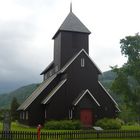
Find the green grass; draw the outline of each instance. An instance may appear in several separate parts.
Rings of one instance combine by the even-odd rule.
[[[12,122],[11,129],[13,131],[27,131],[36,132],[37,130],[37,128],[35,127],[30,127],[22,125],[16,122]],[[140,130],[140,126],[138,125],[126,125],[122,126],[121,130]],[[122,138],[118,139],[120,138],[114,139],[111,138],[109,139],[108,140],[140,140],[140,138],[128,138],[126,139]],[[61,132],[66,130],[48,130],[42,129],[41,132],[45,132],[48,131],[46,132],[50,131],[53,132],[51,131],[55,132],[58,131],[56,132],[60,131]],[[2,128],[3,125],[0,121],[0,130],[1,132]],[[92,139],[95,140],[106,140],[108,139]],[[29,140],[31,140],[30,138]],[[90,140],[92,140],[91,138]]]
[[[37,130],[37,128],[35,127],[30,127],[22,125],[16,122],[12,122],[11,129],[13,131],[31,131],[36,132]],[[122,126],[121,130],[140,130],[140,125],[125,125],[123,126]],[[0,131],[1,131],[3,126],[2,122],[0,122]],[[47,130],[43,129],[41,130],[44,132]],[[58,130],[61,131],[63,130]]]
[[[124,130],[140,130],[140,125],[124,125],[124,127],[123,125],[121,129]]]

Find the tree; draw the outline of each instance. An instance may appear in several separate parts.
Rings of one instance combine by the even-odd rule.
[[[124,55],[128,58],[126,63],[120,68],[116,67],[118,66],[112,67],[113,70],[117,75],[113,83],[111,88],[113,92],[122,96],[124,99],[125,104],[130,107],[134,111],[138,114],[140,114],[140,36],[138,33],[134,35],[136,36],[127,36],[123,39],[120,40],[121,47],[120,45],[122,55]]]
[[[18,114],[17,109],[19,106],[19,104],[16,97],[13,97],[11,104],[11,110],[10,108],[11,113],[11,117],[12,121],[14,121],[18,119]]]

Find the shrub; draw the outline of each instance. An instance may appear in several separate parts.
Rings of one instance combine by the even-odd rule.
[[[44,129],[51,130],[77,130],[81,128],[81,125],[79,121],[73,120],[75,121],[69,120],[63,120],[59,121],[50,121],[46,122],[44,126],[46,128]]]
[[[104,129],[106,130],[111,129],[120,129],[121,127],[121,122],[119,120],[115,119],[112,119],[104,118],[100,120],[99,120],[94,124],[98,126],[99,126]]]

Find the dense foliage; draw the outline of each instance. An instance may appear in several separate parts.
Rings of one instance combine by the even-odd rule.
[[[81,129],[81,125],[80,121],[74,120],[63,120],[59,121],[49,121],[45,123],[44,128],[48,130],[77,130]]]
[[[112,67],[113,70],[117,75],[112,85],[112,91],[121,96],[123,99],[125,103],[122,108],[128,109],[132,111],[130,112],[135,112],[138,116],[140,113],[140,36],[139,34],[135,34],[135,36],[128,36],[123,39],[120,40],[121,48],[122,55],[125,55],[128,59],[126,63],[120,68],[116,67],[118,66]]]
[[[18,120],[19,113],[18,115],[17,109],[19,106],[19,104],[16,97],[15,97],[12,99],[11,106],[10,110],[11,116],[12,121]]]
[[[117,119],[112,119],[105,118],[98,120],[95,125],[99,126],[105,130],[119,129],[121,129],[121,124],[122,122],[121,121]]]

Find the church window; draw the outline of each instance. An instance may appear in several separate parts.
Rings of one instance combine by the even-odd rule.
[[[25,118],[25,113],[24,111],[22,115],[24,115],[22,117],[24,121]]]
[[[52,70],[50,70],[49,73],[50,76],[52,76]]]
[[[45,118],[46,120],[47,116],[46,108],[44,114],[45,112]]]
[[[81,58],[81,67],[85,67],[85,59],[83,58]]]
[[[26,120],[28,120],[28,111],[26,111]]]
[[[59,71],[58,70],[58,64],[55,68],[55,72]]]
[[[44,75],[44,80],[46,80],[48,78],[48,74],[46,72]]]
[[[72,119],[73,115],[73,112],[71,108],[69,111],[69,119]]]

